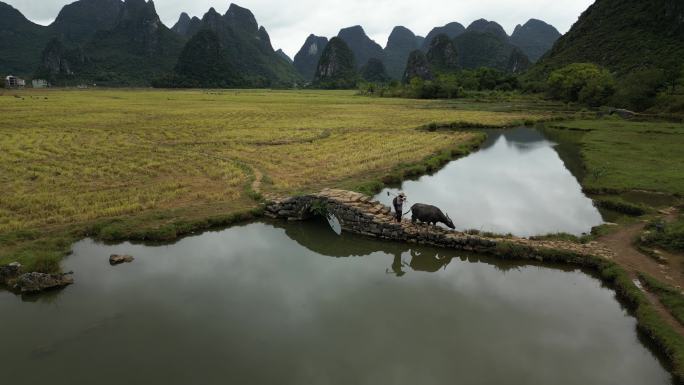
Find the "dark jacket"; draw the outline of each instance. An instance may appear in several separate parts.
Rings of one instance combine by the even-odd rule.
[[[396,212],[402,212],[403,210],[403,205],[406,199],[398,196],[394,198],[393,203],[394,208]]]

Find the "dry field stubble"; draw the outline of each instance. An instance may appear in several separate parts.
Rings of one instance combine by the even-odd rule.
[[[359,178],[390,169],[396,164],[416,162],[440,150],[469,141],[469,133],[418,131],[417,127],[432,122],[469,122],[480,125],[504,125],[525,120],[546,118],[546,112],[525,113],[498,107],[494,109],[459,108],[438,102],[360,97],[351,92],[293,91],[247,91],[81,90],[28,90],[19,92],[3,92],[0,98],[0,178],[0,233],[90,221],[100,218],[133,215],[146,211],[208,206],[224,203],[231,207],[250,204],[245,191],[257,168],[265,177],[264,190],[283,193],[319,188],[344,179]]]

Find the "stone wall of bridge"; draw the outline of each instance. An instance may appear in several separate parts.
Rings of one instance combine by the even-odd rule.
[[[499,246],[504,244],[519,246],[519,250],[525,250],[528,258],[541,259],[543,249],[567,252],[579,255],[591,255],[612,259],[612,253],[595,243],[581,244],[562,241],[546,241],[512,237],[489,237],[448,230],[441,227],[415,224],[405,218],[400,224],[394,221],[390,208],[362,194],[350,191],[326,189],[319,193],[274,200],[266,206],[266,215],[273,218],[294,221],[306,220],[324,212],[332,213],[338,218],[342,226],[343,231],[381,239],[436,246],[461,250],[495,254],[501,251]]]

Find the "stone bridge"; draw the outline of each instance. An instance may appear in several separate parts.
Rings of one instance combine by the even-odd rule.
[[[322,212],[335,214],[342,226],[343,231],[388,240],[430,245],[440,247],[499,255],[514,246],[518,250],[524,250],[525,257],[540,260],[544,259],[543,255],[558,251],[580,256],[597,256],[613,260],[613,252],[593,242],[587,244],[550,240],[533,240],[515,237],[489,237],[448,230],[441,227],[412,223],[406,219],[401,223],[395,223],[390,208],[360,193],[341,190],[325,189],[319,193],[274,200],[266,206],[266,215],[273,218],[294,221],[306,220]]]

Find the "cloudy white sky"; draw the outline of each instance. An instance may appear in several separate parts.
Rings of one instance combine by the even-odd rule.
[[[259,23],[267,28],[275,48],[280,48],[293,57],[310,33],[330,37],[335,36],[340,28],[358,24],[362,25],[369,36],[381,45],[385,45],[389,34],[395,25],[404,25],[423,37],[433,27],[456,21],[466,25],[477,19],[482,18],[499,22],[510,34],[517,24],[521,24],[531,18],[537,18],[551,23],[564,34],[593,0],[371,0],[240,0],[236,3],[253,11]],[[162,21],[170,27],[176,22],[180,13],[184,11],[191,15],[200,17],[211,7],[224,14],[231,0],[156,0],[155,4]],[[55,18],[62,6],[75,0],[2,0],[18,9],[29,19],[40,24],[48,24]]]

